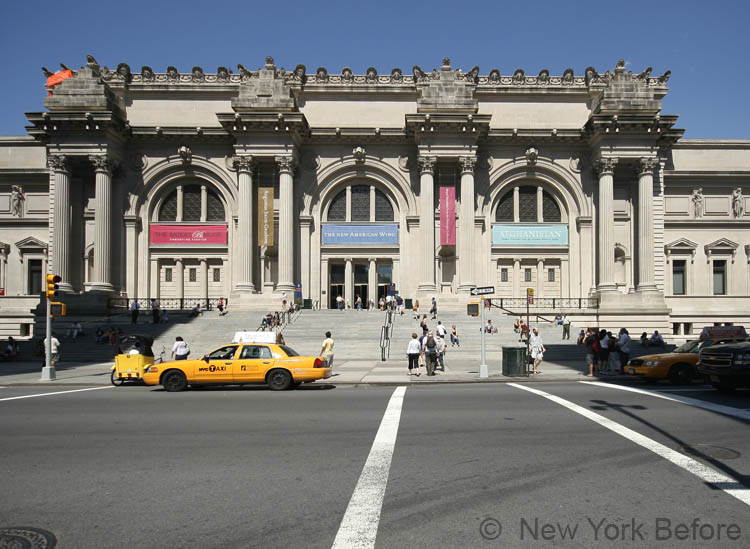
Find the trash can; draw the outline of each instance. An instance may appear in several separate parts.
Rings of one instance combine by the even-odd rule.
[[[312,299],[308,298],[304,299],[303,300],[303,304],[302,308],[305,309],[312,309]]]
[[[413,303],[411,298],[406,298],[404,301],[404,306],[406,310],[411,310],[413,306]]]
[[[527,351],[526,347],[520,346],[509,346],[507,347],[502,347],[502,375],[510,377],[528,377],[528,370],[526,362],[527,356]]]

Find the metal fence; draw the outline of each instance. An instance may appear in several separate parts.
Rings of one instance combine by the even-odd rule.
[[[534,298],[532,303],[528,303],[528,308],[533,310],[538,309],[598,309],[599,305],[599,298]],[[527,298],[492,298],[492,305],[505,309],[525,309],[527,306]]]
[[[159,300],[159,306],[161,310],[190,310],[199,305],[204,310],[211,310],[216,308],[220,298],[165,298]],[[128,298],[120,297],[109,299],[108,306],[112,309],[128,309],[133,300]],[[151,310],[151,300],[147,298],[140,298],[136,300],[142,310]],[[225,309],[228,304],[228,299],[224,298],[224,303]]]

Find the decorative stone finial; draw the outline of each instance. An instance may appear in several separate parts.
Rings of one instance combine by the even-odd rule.
[[[177,152],[180,157],[183,164],[191,164],[192,160],[192,153],[190,148],[184,145],[179,147]]]
[[[357,164],[363,164],[366,159],[366,152],[364,148],[360,146],[358,146],[353,149],[352,153]]]
[[[529,147],[525,153],[526,160],[528,165],[535,165],[537,161],[538,157],[538,150],[534,147]]]
[[[265,61],[265,69],[268,70],[274,70],[275,66],[273,58],[270,56],[266,56]]]
[[[444,57],[446,58],[443,58],[442,65],[441,69],[444,71],[450,71],[451,69],[450,59],[448,57]]]

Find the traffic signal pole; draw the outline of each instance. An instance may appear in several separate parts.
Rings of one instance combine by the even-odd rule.
[[[484,315],[485,303],[484,294],[480,298],[480,316],[481,328],[480,326],[481,334],[481,359],[479,377],[482,378],[488,378],[488,366],[486,362],[486,356],[485,337],[486,333]]]
[[[52,328],[51,305],[51,299],[47,298],[46,301],[46,329],[45,352],[45,365],[42,370],[41,379],[43,381],[54,381],[56,378],[56,372],[54,367],[51,362],[51,350]]]

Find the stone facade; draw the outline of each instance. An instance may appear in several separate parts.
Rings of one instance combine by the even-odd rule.
[[[0,281],[4,289],[0,317],[27,311],[45,271],[62,275],[64,289],[74,293],[165,299],[229,297],[230,307],[263,309],[300,285],[303,297],[329,308],[340,294],[353,305],[357,297],[376,300],[393,284],[401,295],[425,302],[436,295],[444,307],[463,306],[473,285],[492,285],[512,310],[531,287],[539,299],[555,298],[583,323],[690,334],[711,323],[750,321],[750,141],[685,140],[674,116],[660,113],[669,75],[633,74],[620,61],[612,71],[527,75],[520,69],[511,75],[455,69],[446,58],[439,69],[356,74],[347,68],[334,75],[322,67],[311,73],[301,64],[291,71],[276,67],[270,56],[261,69],[178,72],[174,66],[159,74],[147,66],[135,73],[124,63],[111,71],[89,56],[87,64],[52,90],[40,112],[28,113],[28,136],[0,139]],[[576,299],[597,298],[597,309],[577,308]]]

